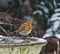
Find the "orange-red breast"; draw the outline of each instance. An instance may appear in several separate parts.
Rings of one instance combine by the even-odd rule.
[[[30,34],[30,33],[32,30],[32,22],[30,21],[28,21],[24,23],[19,26],[18,30],[14,31],[17,32],[22,35],[26,35]]]

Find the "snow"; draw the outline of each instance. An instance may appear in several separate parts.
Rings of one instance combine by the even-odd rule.
[[[4,36],[0,35],[0,42],[3,38],[2,37]]]
[[[34,15],[38,13],[38,14],[42,14],[42,11],[38,10],[37,10],[33,12]]]
[[[52,18],[48,21],[51,21],[60,20],[60,17],[55,17],[53,18]]]
[[[47,43],[47,40],[41,38],[33,37],[27,37],[26,40],[21,38],[13,37],[15,38],[11,37],[6,37],[4,36],[0,38],[1,40],[0,39],[0,44],[20,44],[27,43],[25,44],[30,43],[31,44],[40,43],[44,44]]]
[[[60,11],[60,8],[56,9],[55,8],[55,12],[56,12]]]
[[[52,31],[52,27],[50,27],[50,28],[46,30],[46,32],[43,36],[43,38],[51,37],[53,35]]]
[[[51,26],[48,30],[47,28],[45,35],[44,33],[43,38],[45,38],[53,36],[52,30],[53,31],[57,34],[54,34],[56,38],[57,37],[59,40],[60,38],[60,34],[56,33],[55,31],[58,29],[60,21],[59,23],[59,21],[55,21],[53,24],[53,26]]]
[[[43,9],[45,13],[48,13],[49,12],[48,8],[47,8],[44,6],[38,5],[34,5],[37,7]]]
[[[53,31],[56,31],[58,29],[60,22],[59,21],[55,21],[53,24]]]
[[[51,32],[45,33],[43,36],[43,38],[51,37],[53,35],[52,30]]]
[[[16,39],[18,38],[14,39],[16,37],[7,37],[0,35],[0,43],[20,43],[24,41],[25,40],[20,39]]]
[[[55,36],[56,37],[59,39],[60,39],[60,34],[56,33]]]
[[[50,28],[46,30],[46,33],[52,32],[52,27],[50,27]]]
[[[54,14],[53,14],[50,20],[51,21],[60,20],[60,16],[59,18],[60,14],[60,13],[56,13]]]
[[[0,35],[0,38],[4,36]]]
[[[44,39],[40,38],[37,40],[37,44],[38,42],[42,43],[46,43],[48,42]]]
[[[54,13],[49,21],[51,22],[52,21],[53,22],[51,27],[47,29],[45,35],[44,33],[43,38],[45,38],[49,37],[54,36],[59,39],[60,39],[60,34],[57,32],[55,31],[57,31],[59,26],[60,26],[60,13],[55,13],[55,15]],[[55,33],[54,35],[52,31],[56,32]]]
[[[45,5],[45,3],[44,2],[40,2],[40,4]]]

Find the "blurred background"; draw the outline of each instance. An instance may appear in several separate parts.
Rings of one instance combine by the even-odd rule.
[[[20,25],[21,24],[26,21],[30,20],[33,24],[33,29],[31,33],[32,34],[27,35],[30,36],[36,37],[43,38],[47,39],[48,42],[46,46],[44,47],[43,48],[41,52],[41,54],[60,54],[60,43],[59,45],[60,41],[60,0],[0,0],[0,26],[1,24],[0,29],[0,35],[6,36],[7,34],[9,37],[9,34],[17,29]],[[12,33],[12,37],[14,35],[15,36],[19,36],[19,34],[18,33],[14,33],[13,35]]]

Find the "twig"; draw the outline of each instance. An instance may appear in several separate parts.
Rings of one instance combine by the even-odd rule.
[[[1,26],[0,25],[0,29],[2,29],[6,35],[7,34],[9,36],[11,34],[8,34],[5,29]]]
[[[13,24],[5,23],[0,22],[0,25],[8,25],[13,26]]]

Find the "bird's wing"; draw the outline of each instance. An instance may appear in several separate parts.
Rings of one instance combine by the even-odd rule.
[[[17,31],[21,31],[24,30],[27,25],[27,23],[24,23],[20,25]]]

